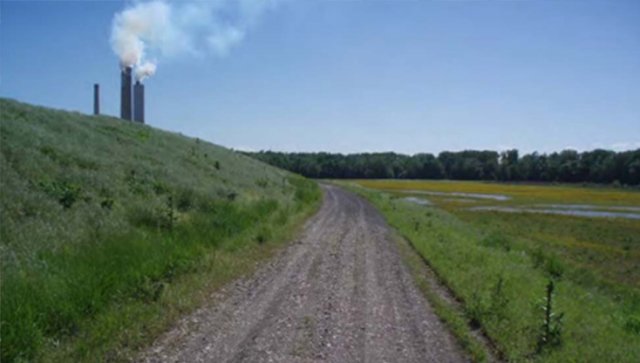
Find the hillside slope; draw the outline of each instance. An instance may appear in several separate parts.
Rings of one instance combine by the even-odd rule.
[[[170,284],[187,274],[223,275],[228,280],[256,261],[251,260],[228,267],[211,261],[207,256],[226,257],[232,262],[236,256],[266,254],[270,240],[276,239],[301,220],[317,202],[320,192],[315,184],[250,158],[204,141],[105,116],[91,116],[33,106],[0,98],[0,240],[2,272],[1,300],[2,322],[2,361],[21,359],[42,359],[43,350],[50,352],[61,344],[79,340],[92,341],[81,348],[71,347],[76,359],[87,358],[116,332],[101,332],[94,322],[102,319],[128,329],[133,325],[114,311],[132,305],[172,305],[165,296]],[[163,318],[141,318],[140,327],[147,320]],[[105,335],[96,341],[91,334]]]

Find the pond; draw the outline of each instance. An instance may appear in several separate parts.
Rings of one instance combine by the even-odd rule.
[[[565,209],[576,210],[603,210],[601,209],[616,211],[636,212],[640,212],[640,207],[636,206],[621,206],[601,205],[579,204],[537,204],[532,207],[541,208]]]
[[[556,208],[546,209],[538,208],[516,207],[490,206],[480,206],[476,207],[468,208],[468,210],[475,211],[493,211],[511,213],[533,213],[552,214],[585,217],[608,218],[615,218],[636,219],[640,220],[640,213],[622,212],[591,210],[581,208],[573,209],[562,209]]]
[[[402,200],[407,201],[411,203],[414,203],[419,205],[428,206],[432,205],[432,204],[429,200],[421,198],[413,197],[405,197],[407,198],[402,198]]]
[[[450,196],[468,198],[483,199],[501,201],[506,201],[511,199],[509,196],[498,194],[468,193],[462,192],[440,192],[436,191],[414,190],[400,190],[402,191],[394,190],[389,191],[395,192],[399,192],[407,194],[417,194],[439,196]]]

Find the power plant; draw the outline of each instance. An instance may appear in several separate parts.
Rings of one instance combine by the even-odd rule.
[[[144,86],[139,78],[138,78],[132,88],[132,67],[124,67],[121,76],[121,117],[122,119],[144,123],[144,107],[145,103],[144,98]]]
[[[99,115],[100,113],[100,107],[99,84],[95,83],[97,84],[94,84],[94,115]]]
[[[132,67],[128,66],[122,67],[121,76],[121,118],[125,120],[132,120]]]
[[[134,87],[134,115],[133,120],[137,122],[144,123],[144,86],[140,80],[136,80]]]
[[[122,68],[121,73],[120,118],[126,120],[145,124],[145,103],[144,86],[141,80],[144,76],[144,74],[138,78],[134,84],[132,84],[133,72],[133,67],[127,66]],[[93,111],[93,115],[100,115],[100,85],[97,83],[94,84]]]

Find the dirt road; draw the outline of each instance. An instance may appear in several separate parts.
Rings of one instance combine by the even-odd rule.
[[[333,186],[323,186],[325,197],[321,210],[308,221],[300,238],[250,278],[231,284],[215,298],[212,306],[203,308],[183,320],[172,330],[159,339],[144,355],[142,360],[150,362],[459,362],[465,360],[453,338],[446,330],[415,286],[398,253],[396,243],[391,239],[389,228],[378,211],[362,198]]]

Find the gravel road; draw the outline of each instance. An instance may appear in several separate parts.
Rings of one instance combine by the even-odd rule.
[[[413,282],[412,278],[402,262],[389,228],[380,213],[362,198],[337,187],[324,185],[324,202],[318,213],[308,221],[298,240],[261,268],[253,276],[230,284],[212,298],[212,303],[180,321],[173,329],[161,337],[140,358],[147,362],[460,362],[466,359],[453,338],[436,316]]]

